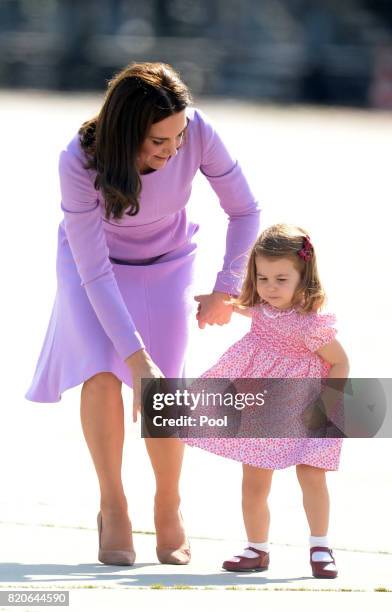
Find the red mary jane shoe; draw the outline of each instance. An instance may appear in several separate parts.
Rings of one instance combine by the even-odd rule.
[[[264,552],[259,550],[252,547],[248,547],[244,550],[250,550],[257,553],[257,557],[251,558],[245,557],[241,555],[234,555],[241,560],[237,562],[228,560],[223,562],[222,568],[227,571],[238,572],[258,572],[267,570],[269,565],[269,553]]]
[[[329,570],[327,566],[332,563],[334,564],[336,568],[336,563],[333,554],[332,549],[325,547],[318,546],[310,548],[310,562],[312,569],[312,573],[315,578],[336,578],[338,574],[337,569],[330,569]],[[314,552],[327,552],[331,557],[332,561],[313,561],[312,556]]]

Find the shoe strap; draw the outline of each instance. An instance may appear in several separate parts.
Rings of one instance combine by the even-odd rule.
[[[253,547],[246,547],[245,550],[249,550],[256,553],[260,556],[268,554],[267,552],[257,549]]]
[[[327,552],[331,557],[334,563],[335,563],[335,561],[332,549],[331,549],[327,547],[317,546],[315,547],[311,547],[310,552],[310,554],[312,562],[314,562],[312,558],[313,553],[316,552]],[[322,563],[328,563],[328,561],[324,562],[321,562]],[[320,562],[316,562],[316,563],[320,563]]]

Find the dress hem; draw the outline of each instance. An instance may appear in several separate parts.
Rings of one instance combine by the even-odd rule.
[[[92,371],[73,381],[59,387],[58,395],[56,399],[50,399],[46,396],[42,396],[38,393],[28,391],[24,396],[26,400],[36,403],[57,403],[61,401],[63,393],[72,388],[77,387],[96,374],[107,372],[114,374],[121,382],[125,384],[131,389],[133,388],[130,380],[126,380],[124,375],[120,374],[114,367],[95,367]],[[42,397],[42,399],[38,398]]]
[[[205,452],[206,451],[220,457],[224,459],[228,459],[235,462],[256,467],[261,469],[282,470],[298,465],[307,465],[328,471],[339,471],[339,463],[334,467],[326,467],[325,465],[321,465],[316,462],[308,461],[304,460],[297,463],[288,463],[284,465],[275,466],[267,465],[260,465],[259,463],[251,462],[248,460],[240,458],[236,458],[228,455],[224,455],[214,451],[210,448],[206,449],[201,446],[194,445],[189,440],[181,440],[191,447],[196,448]]]

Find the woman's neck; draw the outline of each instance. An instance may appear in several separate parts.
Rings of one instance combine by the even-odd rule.
[[[156,170],[148,166],[147,166],[138,170],[140,175],[144,175],[154,173],[152,172],[156,172]]]

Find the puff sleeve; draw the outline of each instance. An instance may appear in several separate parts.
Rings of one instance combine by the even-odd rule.
[[[313,317],[304,334],[304,342],[306,346],[310,351],[315,352],[323,346],[330,343],[335,339],[337,331],[336,326],[336,318],[334,314],[328,313],[318,313]]]

